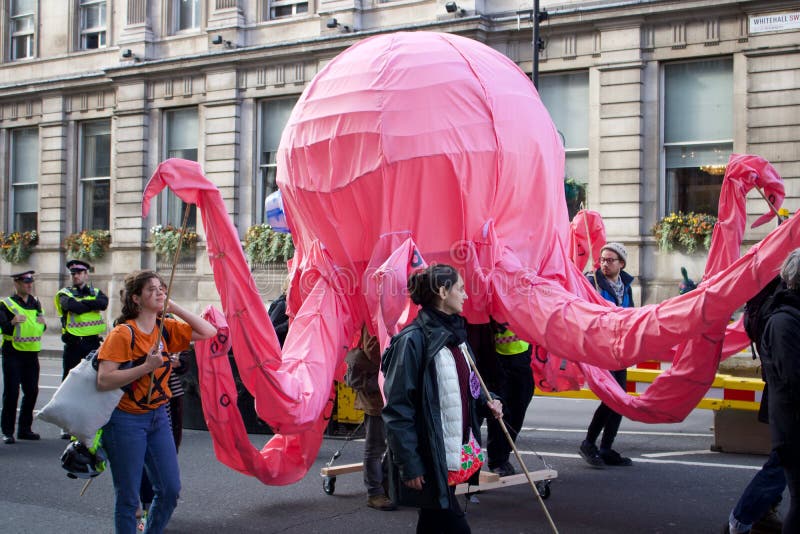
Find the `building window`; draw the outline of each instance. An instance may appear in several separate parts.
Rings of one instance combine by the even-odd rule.
[[[110,169],[111,143],[110,120],[103,120],[83,123],[81,127],[80,144],[80,181],[79,190],[81,217],[81,230],[110,229]]]
[[[586,200],[586,185],[588,181],[589,125],[589,76],[587,71],[569,73],[540,75],[538,92],[562,138],[565,150],[565,178],[570,178],[585,186],[575,190],[576,198],[567,198],[570,220]]]
[[[9,21],[10,23],[10,35],[11,39],[10,48],[10,59],[15,60],[34,57],[35,24],[36,0],[11,0]]]
[[[184,108],[175,110],[167,111],[165,117],[165,158],[180,158],[193,161],[198,161],[198,143],[199,129],[197,108]],[[196,210],[193,204],[188,206],[171,191],[167,191],[161,194],[162,224],[170,224],[176,227],[181,227],[186,209],[190,209],[187,227],[196,228]]]
[[[266,197],[277,189],[276,182],[276,156],[282,133],[287,123],[292,110],[298,100],[297,96],[263,101],[260,105],[259,136],[260,157],[259,164],[259,174],[256,186],[256,220],[261,223],[266,223],[264,208]]]
[[[87,50],[100,48],[106,46],[106,20],[107,0],[80,0],[80,49]]]
[[[10,172],[11,176],[10,209],[12,216],[11,226],[13,230],[23,232],[37,229],[38,201],[39,151],[39,134],[37,128],[15,129],[11,136],[11,152]]]
[[[201,0],[173,0],[171,18],[173,22],[173,32],[178,32],[200,28],[201,24]]]
[[[667,213],[679,211],[717,214],[719,197],[726,164],[733,149],[733,88],[732,59],[725,58],[679,63],[672,63],[664,65],[664,117],[665,207]]]
[[[285,0],[262,0],[262,20],[272,20],[293,17],[299,15],[303,15],[309,12],[309,1]]]

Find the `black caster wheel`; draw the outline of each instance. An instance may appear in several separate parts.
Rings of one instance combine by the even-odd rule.
[[[541,498],[545,500],[549,498],[551,494],[550,485],[550,481],[546,480],[544,481],[540,481],[535,483],[536,488]]]
[[[324,492],[328,495],[333,495],[335,491],[336,476],[327,476],[323,478],[323,488]]]

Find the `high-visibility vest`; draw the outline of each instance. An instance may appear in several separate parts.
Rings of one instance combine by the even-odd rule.
[[[76,314],[67,310],[66,315],[66,319],[62,321],[62,333],[67,332],[78,337],[94,336],[103,334],[106,330],[106,324],[99,310],[94,310],[81,314]],[[72,292],[71,288],[63,288],[54,296],[54,302],[57,313],[62,318],[64,314],[60,304],[60,295],[65,295],[78,301],[89,301],[96,300],[100,290],[91,287],[90,295],[84,296],[77,296]]]
[[[14,325],[13,335],[9,335],[3,334],[3,339],[12,342],[12,346],[18,351],[31,352],[39,352],[41,349],[41,341],[42,335],[45,329],[45,325],[37,322],[38,311],[35,309],[26,309],[21,307],[9,297],[7,297],[1,301],[14,315],[25,315],[27,319],[24,323]]]
[[[528,350],[530,344],[522,340],[513,332],[509,329],[505,329],[503,332],[495,333],[495,350],[498,354],[505,355],[515,355],[523,353]]]

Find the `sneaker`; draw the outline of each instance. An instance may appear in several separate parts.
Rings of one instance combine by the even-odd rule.
[[[137,522],[137,531],[140,532],[144,532],[145,528],[146,528],[148,512],[145,510],[140,517]]]
[[[71,435],[66,431],[62,430],[60,434],[60,439],[64,440],[68,440],[71,439]]]
[[[612,466],[632,466],[633,464],[632,460],[629,458],[621,456],[618,452],[612,449],[607,450],[602,450],[599,452],[599,456],[603,462],[607,465]]]
[[[396,509],[396,505],[384,494],[379,494],[377,495],[368,496],[367,506],[374,509],[382,511],[391,511]]]
[[[750,532],[752,534],[779,534],[782,532],[783,524],[782,519],[777,510],[773,507],[760,519],[753,523]]]
[[[605,465],[603,460],[600,456],[597,448],[594,444],[584,440],[580,446],[579,451],[582,458],[593,468],[601,468]]]
[[[15,442],[15,438],[12,436],[14,435],[4,435],[3,438],[4,443],[7,444],[14,444]]]
[[[505,461],[505,462],[495,467],[490,469],[490,471],[497,474],[501,477],[504,477],[514,475],[516,472],[514,468],[509,461]]]
[[[39,440],[41,436],[37,433],[28,430],[26,431],[17,431],[17,439],[24,440]]]

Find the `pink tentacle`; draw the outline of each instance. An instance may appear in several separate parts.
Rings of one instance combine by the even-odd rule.
[[[217,401],[204,403],[204,413],[209,421],[227,421],[227,424],[209,424],[218,459],[269,484],[287,484],[297,480],[306,472],[318,450],[325,425],[325,414],[330,406],[333,377],[342,360],[354,330],[346,302],[349,293],[353,290],[333,267],[329,258],[319,246],[311,247],[303,261],[301,283],[305,297],[291,325],[283,354],[244,257],[238,234],[229,217],[219,191],[204,177],[198,163],[172,159],[160,164],[145,190],[144,209],[145,213],[150,199],[167,185],[184,201],[197,203],[206,230],[209,256],[241,379],[245,386],[255,397],[257,414],[279,433],[256,455],[235,415]],[[210,388],[212,400],[218,398],[217,387],[231,398],[229,365],[220,363],[222,358],[213,358],[214,373],[204,375],[202,387]]]
[[[251,444],[240,412],[237,406],[238,394],[232,370],[227,355],[232,342],[224,315],[213,307],[209,307],[203,316],[218,328],[218,335],[214,339],[197,342],[196,349],[201,398],[206,422],[211,436],[217,458],[225,465],[243,474],[255,477],[265,484],[274,485],[285,485],[293,483],[305,476],[315,460],[332,411],[334,395],[331,387],[325,409],[310,428],[300,433],[288,434],[275,434],[260,451]]]
[[[615,309],[582,300],[556,284],[531,273],[519,275],[524,270],[510,253],[502,258],[491,277],[495,305],[509,319],[512,329],[520,335],[545,347],[548,351],[571,360],[592,364],[607,369],[623,369],[637,362],[672,353],[675,345],[689,338],[718,331],[720,323],[728,320],[732,312],[754,294],[774,276],[786,255],[800,244],[800,229],[797,221],[792,219],[775,230],[740,259],[720,273],[702,282],[695,291],[660,303],[639,308]],[[521,318],[531,318],[522,323]]]

